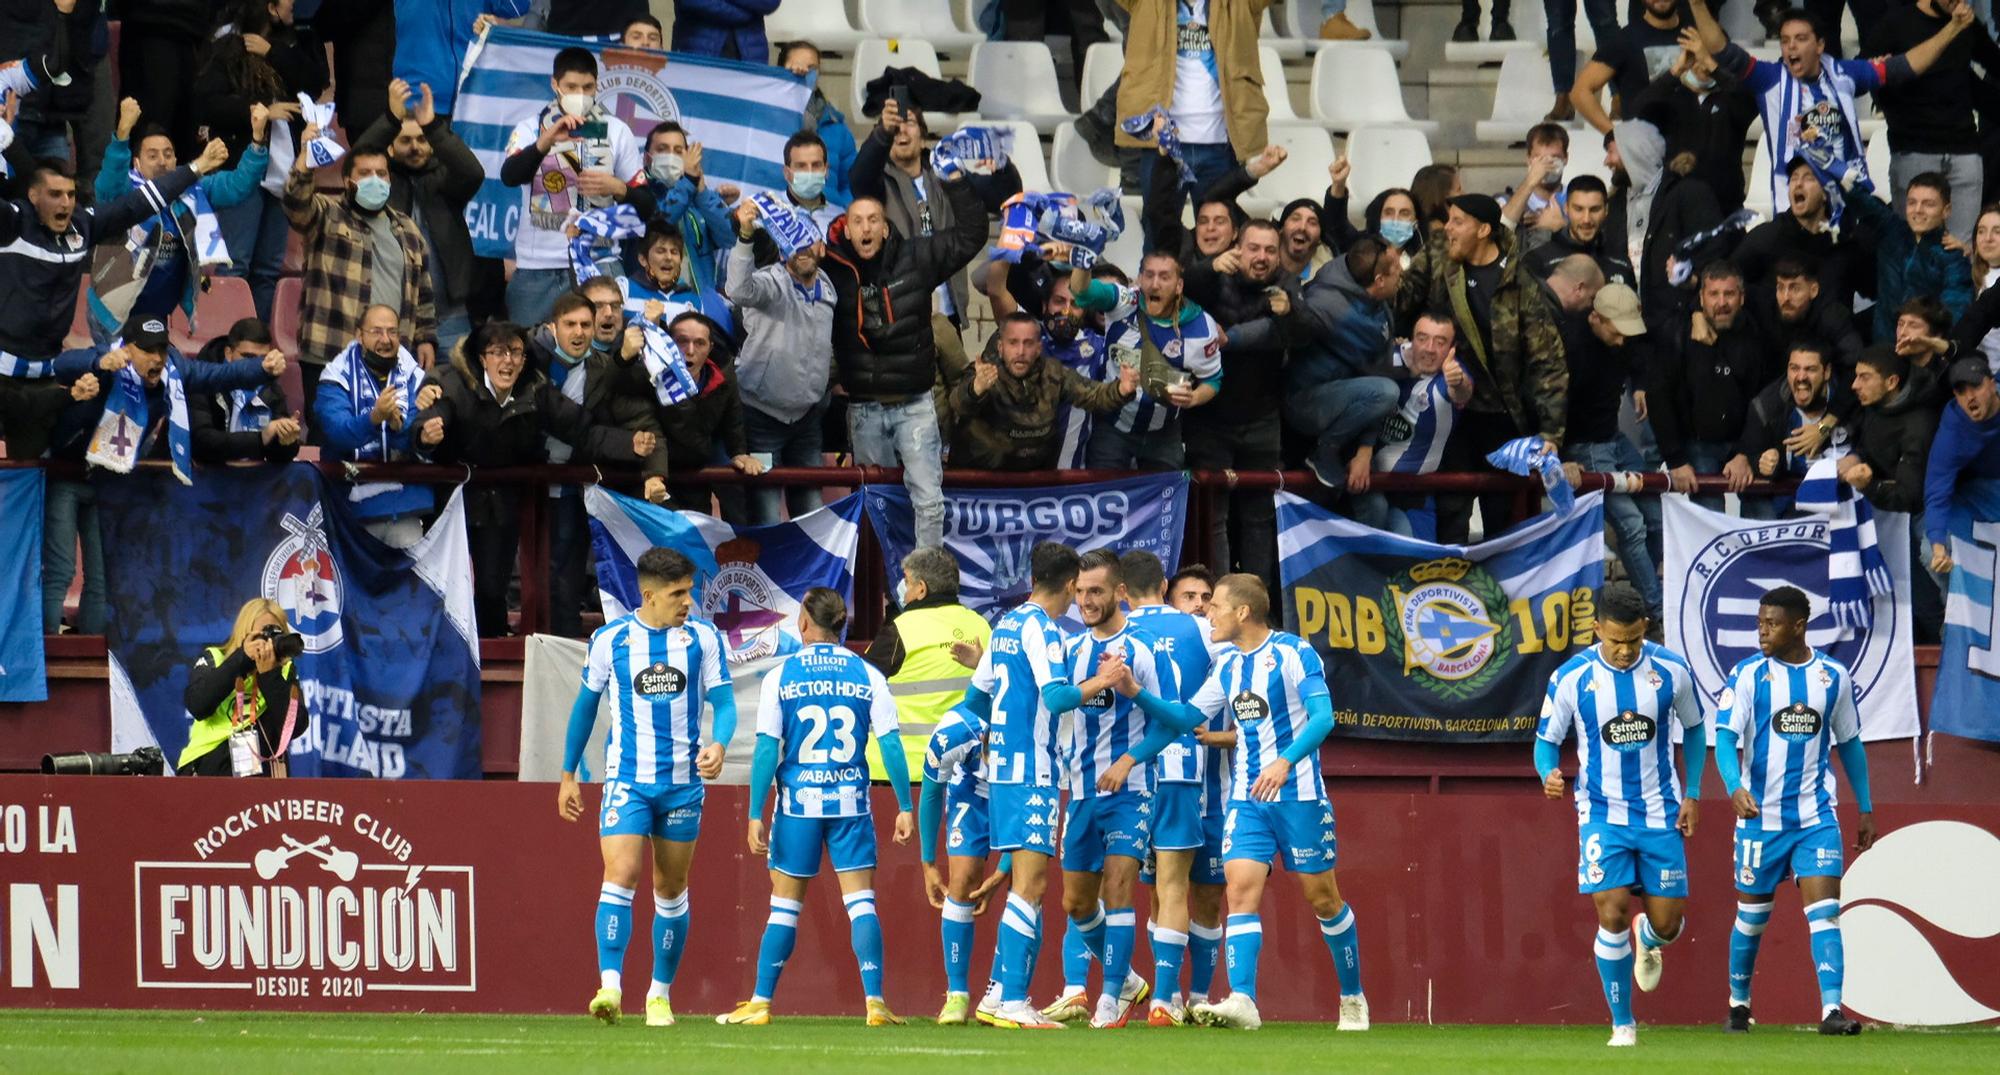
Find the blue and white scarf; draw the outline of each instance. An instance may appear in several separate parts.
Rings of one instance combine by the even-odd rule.
[[[331,135],[334,125],[335,105],[331,103],[318,103],[302,91],[297,96],[302,121],[310,125],[316,125],[321,133],[299,151],[305,154],[314,168],[324,167],[340,160],[347,153]]]
[[[189,255],[191,266],[203,267],[230,264],[231,257],[217,219],[205,192],[198,181],[180,196],[177,203],[134,227],[128,233],[128,250],[133,252],[136,273],[137,262],[151,248],[154,231],[164,220],[174,229]],[[135,169],[127,173],[133,190],[142,189],[148,181]],[[187,234],[175,207],[187,210],[193,221],[193,235]]]
[[[348,391],[352,414],[368,414],[380,394],[372,373],[366,366],[363,349],[358,340],[349,344],[322,372],[321,383],[330,382]],[[409,430],[417,408],[417,398],[424,376],[420,365],[407,349],[399,346],[396,364],[389,374],[387,384],[399,390],[399,409],[404,430]],[[392,429],[388,422],[379,423],[377,436],[354,452],[355,461],[387,462],[392,460],[394,452],[391,443]],[[350,490],[349,500],[357,504],[376,497],[402,491],[402,484],[391,482],[358,483]]]
[[[1487,461],[1498,469],[1522,476],[1539,475],[1545,491],[1559,514],[1568,514],[1574,507],[1574,491],[1570,486],[1558,456],[1544,451],[1544,442],[1540,437],[1530,436],[1512,439],[1487,455]]]
[[[694,398],[698,393],[699,387],[688,367],[681,349],[665,329],[652,322],[639,321],[645,340],[642,356],[659,404],[663,407],[670,407]]]
[[[0,112],[4,112],[8,102],[25,98],[36,87],[36,81],[27,60],[16,60],[0,65]],[[14,128],[6,121],[0,118],[0,152],[10,147],[14,136]],[[4,157],[0,155],[0,177],[9,177],[14,173]]]
[[[572,268],[578,285],[605,274],[595,251],[608,250],[607,264],[618,260],[615,241],[642,235],[646,226],[634,206],[621,202],[583,212],[574,222],[579,234],[569,242],[569,254]]]
[[[220,396],[226,411],[226,423],[228,431],[233,433],[252,432],[262,433],[274,416],[269,404],[258,389],[236,389]]]
[[[1843,632],[1869,628],[1872,623],[1872,598],[1892,593],[1893,580],[1885,559],[1878,546],[1872,504],[1837,477],[1837,460],[1828,456],[1813,464],[1798,486],[1795,503],[1798,510],[1828,515],[1828,570],[1830,610]]]
[[[145,441],[152,422],[144,379],[130,363],[110,376],[103,412],[87,447],[86,462],[119,473],[130,473],[146,448]],[[192,485],[191,436],[185,392],[181,374],[173,355],[169,352],[163,372],[167,406],[167,433],[173,474],[183,485]],[[122,347],[122,340],[113,340],[110,351]]]
[[[942,178],[950,179],[964,173],[990,175],[1005,167],[1009,160],[1013,145],[1013,135],[1010,129],[972,126],[961,128],[943,137],[933,149],[931,156],[932,169]]]
[[[808,215],[798,211],[769,192],[759,192],[751,196],[751,201],[758,211],[762,227],[777,245],[782,257],[788,260],[801,251],[824,240],[818,229]]]
[[[1161,121],[1156,138],[1158,146],[1176,165],[1183,186],[1193,186],[1196,181],[1196,176],[1186,161],[1182,150],[1177,127],[1160,106],[1156,105],[1145,112],[1121,121],[1120,126],[1127,133],[1136,137],[1147,136],[1156,118]]]

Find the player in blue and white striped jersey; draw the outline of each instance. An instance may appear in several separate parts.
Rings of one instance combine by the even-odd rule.
[[[1337,851],[1332,807],[1326,798],[1316,752],[1333,727],[1332,703],[1321,660],[1302,638],[1270,628],[1271,598],[1258,577],[1239,573],[1218,579],[1208,610],[1213,641],[1232,644],[1190,702],[1182,705],[1140,693],[1140,704],[1154,717],[1185,711],[1184,730],[1227,710],[1234,714],[1239,729],[1223,847],[1229,911],[1227,943],[1231,996],[1189,1008],[1197,1023],[1254,1029],[1262,1025],[1255,998],[1261,942],[1260,905],[1274,856],[1300,878],[1303,894],[1316,913],[1340,983],[1340,1030],[1367,1030],[1367,1004],[1361,988],[1355,915],[1340,895],[1334,871]]]
[[[973,690],[966,701],[950,709],[933,730],[926,749],[918,807],[919,845],[927,897],[941,913],[941,942],[947,981],[946,1001],[937,1019],[939,1025],[964,1025],[971,1016],[969,985],[975,918],[984,911],[988,895],[1003,879],[1007,861],[1004,857],[1001,870],[983,877],[990,846],[989,788],[979,771],[987,728],[982,712],[987,711],[991,700]],[[945,835],[947,865],[942,878],[935,863],[941,829]]]
[[[1644,599],[1628,586],[1604,588],[1596,606],[1597,645],[1569,659],[1551,676],[1536,733],[1534,764],[1549,799],[1562,799],[1566,784],[1559,766],[1561,744],[1576,733],[1578,773],[1574,799],[1579,826],[1578,891],[1592,897],[1598,924],[1595,944],[1596,964],[1612,1018],[1611,1047],[1637,1044],[1630,989],[1634,976],[1633,931],[1638,934],[1637,984],[1647,992],[1657,987],[1662,972],[1661,948],[1680,936],[1688,887],[1683,837],[1693,833],[1698,817],[1699,784],[1706,753],[1706,734],[1691,668],[1679,654],[1645,640],[1649,617]],[[1684,797],[1674,760],[1672,727],[1682,726],[1689,779]],[[1635,890],[1646,908],[1632,921],[1628,904]]]
[[[913,826],[909,777],[898,730],[898,711],[883,673],[840,643],[848,619],[844,599],[830,588],[814,587],[802,596],[798,627],[803,646],[767,674],[761,686],[755,751],[750,775],[747,842],[753,854],[769,854],[772,889],[769,914],[758,954],[756,986],[752,998],[716,1020],[724,1025],[765,1025],[771,1021],[771,1001],[781,974],[794,949],[802,901],[811,878],[819,873],[822,849],[828,853],[851,924],[851,941],[862,979],[868,1027],[901,1024],[883,999],[883,939],[872,887],[877,859],[875,827],[869,801],[869,765],[863,748],[871,733],[880,744],[883,765],[900,807],[893,832],[897,843],[908,843]],[[762,810],[775,777],[781,798],[766,841]]]
[[[1069,807],[1062,837],[1063,897],[1068,920],[1064,942],[1065,991],[1043,1014],[1063,1022],[1089,1017],[1094,1028],[1124,1026],[1134,1006],[1144,1003],[1151,990],[1146,978],[1130,971],[1137,926],[1132,891],[1150,844],[1152,776],[1151,756],[1138,757],[1150,726],[1144,711],[1109,686],[1083,697],[1068,723]],[[1118,654],[1141,689],[1178,698],[1171,664],[1157,661],[1148,639],[1130,628],[1121,605],[1125,596],[1117,553],[1099,548],[1081,556],[1076,599],[1081,618],[1089,630],[1068,640],[1067,657],[1072,680],[1083,682],[1109,654]],[[1093,1016],[1087,1000],[1087,972],[1093,955],[1105,966],[1104,987]]]
[[[1058,716],[1108,686],[1112,678],[1101,672],[1080,684],[1072,684],[1065,660],[1064,637],[1054,618],[1067,610],[1074,600],[1080,561],[1075,551],[1054,542],[1042,542],[1030,552],[1031,599],[1001,617],[974,677],[973,690],[992,699],[982,766],[989,786],[992,849],[1011,853],[1014,875],[997,942],[995,959],[1003,995],[992,1025],[1008,1028],[1060,1028],[1027,1001],[1028,980],[1041,939],[1040,903],[1046,886],[1048,862],[1057,847],[1057,820],[1060,810]]]
[[[1788,874],[1795,878],[1807,918],[1822,1002],[1821,1034],[1859,1034],[1860,1024],[1842,1013],[1844,951],[1840,929],[1840,880],[1844,863],[1830,755],[1837,750],[1859,811],[1856,850],[1867,851],[1876,838],[1866,758],[1860,732],[1855,683],[1845,664],[1807,645],[1806,634],[1812,611],[1807,595],[1787,585],[1763,595],[1758,610],[1759,654],[1745,659],[1733,670],[1717,706],[1716,760],[1738,818],[1734,853],[1739,901],[1737,920],[1731,936],[1729,1031],[1747,1031],[1751,1025],[1750,987],[1762,934],[1768,923],[1777,886]],[[1747,749],[1747,769],[1738,754]]]
[[[1224,812],[1220,794],[1225,781],[1223,744],[1234,745],[1234,729],[1226,729],[1227,713],[1173,741],[1155,761],[1152,825],[1153,870],[1140,878],[1151,886],[1154,902],[1149,918],[1151,946],[1155,959],[1154,995],[1148,1015],[1149,1025],[1178,1025],[1184,1016],[1180,982],[1183,963],[1192,961],[1193,983],[1187,993],[1188,1002],[1205,1002],[1223,937],[1222,902],[1225,887],[1220,851]],[[1157,658],[1172,663],[1181,701],[1188,701],[1208,678],[1214,652],[1225,648],[1211,641],[1207,620],[1166,605],[1167,579],[1161,561],[1150,552],[1135,549],[1119,558],[1133,629],[1147,635]],[[1214,810],[1204,809],[1209,782],[1217,789]]]
[[[647,1001],[647,1026],[673,1025],[669,994],[685,945],[689,918],[687,887],[707,779],[719,777],[737,717],[723,639],[712,624],[690,618],[694,566],[684,555],[666,548],[652,548],[635,565],[642,602],[634,612],[601,628],[591,638],[582,683],[569,721],[558,803],[560,816],[572,822],[582,817],[584,803],[576,775],[601,701],[608,698],[613,706],[600,817],[600,845],[606,869],[595,920],[601,984],[588,1009],[598,1019],[615,1024],[621,1013],[621,971],[632,922],[632,898],[650,860],[654,893],[653,970]],[[701,741],[700,717],[705,703],[713,715],[710,742]]]

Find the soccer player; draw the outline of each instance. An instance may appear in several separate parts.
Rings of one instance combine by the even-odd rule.
[[[683,555],[667,548],[651,548],[635,565],[642,603],[635,611],[602,627],[592,635],[581,686],[570,717],[558,802],[559,815],[572,823],[583,815],[583,799],[576,775],[601,701],[608,695],[612,706],[600,816],[600,841],[605,870],[595,925],[601,985],[588,1007],[592,1016],[614,1024],[622,1012],[621,970],[633,920],[632,899],[650,858],[653,886],[653,969],[646,1004],[647,1026],[674,1025],[669,993],[685,946],[689,920],[688,880],[707,779],[719,777],[738,716],[722,637],[712,624],[690,618],[694,565]],[[710,742],[702,743],[699,723],[704,702],[712,715]]]
[[[1206,617],[1208,603],[1212,596],[1214,576],[1203,564],[1188,564],[1180,567],[1170,579],[1168,603],[1178,610],[1200,617]]]
[[[927,743],[918,808],[918,827],[926,893],[933,907],[941,909],[941,938],[947,981],[946,1001],[937,1018],[938,1025],[963,1025],[971,1016],[969,986],[975,917],[984,912],[989,894],[1004,880],[1006,866],[981,880],[990,848],[989,789],[979,770],[987,725],[978,712],[988,707],[991,700],[977,694],[977,701],[954,706],[939,723]],[[940,829],[946,829],[946,874],[941,878],[935,860]],[[988,999],[997,1006],[997,992],[989,982]]]
[[[1612,1019],[1611,1047],[1636,1046],[1636,1029],[1631,1006],[1635,931],[1638,939],[1637,985],[1646,992],[1657,988],[1662,972],[1661,949],[1680,935],[1688,886],[1683,838],[1693,834],[1698,818],[1699,784],[1708,744],[1690,667],[1682,656],[1645,639],[1649,619],[1645,600],[1629,586],[1613,586],[1600,593],[1596,616],[1597,646],[1570,658],[1551,676],[1537,728],[1533,760],[1547,798],[1561,800],[1566,786],[1558,762],[1561,744],[1575,731],[1579,766],[1574,798],[1579,825],[1578,890],[1592,898],[1599,926],[1595,936],[1596,964]],[[1684,799],[1674,761],[1671,725],[1683,726],[1688,782]],[[1640,894],[1645,909],[1631,921],[1630,894]]]
[[[1218,774],[1220,751],[1206,744],[1218,735],[1211,725],[1180,736],[1155,761],[1152,825],[1152,888],[1154,904],[1149,924],[1156,971],[1148,1023],[1154,1026],[1180,1025],[1184,1018],[1180,984],[1183,965],[1193,956],[1193,992],[1204,1002],[1223,936],[1221,910],[1224,880],[1220,857],[1222,814],[1219,802],[1211,817],[1204,808],[1207,781]],[[1197,616],[1174,609],[1166,603],[1167,581],[1161,561],[1149,551],[1131,551],[1120,556],[1120,571],[1130,610],[1127,623],[1147,638],[1157,660],[1170,663],[1179,693],[1170,700],[1186,702],[1207,679],[1211,664],[1210,626]],[[1190,914],[1191,880],[1200,907]],[[1205,850],[1212,836],[1215,851],[1212,858]],[[1218,733],[1233,743],[1234,731]],[[1226,722],[1226,712],[1215,719]]]
[[[1811,611],[1808,597],[1796,587],[1782,586],[1763,594],[1758,609],[1758,653],[1735,667],[1717,705],[1716,761],[1738,817],[1734,857],[1739,893],[1738,915],[1731,935],[1729,1032],[1746,1032],[1751,1026],[1750,987],[1761,937],[1771,916],[1776,887],[1788,874],[1795,878],[1803,904],[1822,1000],[1821,1034],[1858,1035],[1862,1026],[1842,1013],[1844,957],[1839,921],[1840,879],[1844,864],[1830,753],[1837,750],[1859,812],[1856,849],[1865,852],[1877,838],[1852,673],[1840,662],[1806,644]],[[1747,746],[1747,771],[1738,753]]]
[[[907,762],[901,746],[896,706],[883,673],[840,643],[848,618],[843,598],[830,588],[814,587],[802,597],[798,627],[803,647],[767,674],[761,688],[751,775],[747,840],[752,853],[770,856],[771,908],[759,950],[756,988],[752,998],[716,1020],[723,1025],[767,1025],[778,980],[794,949],[802,901],[810,881],[820,870],[822,848],[830,858],[851,925],[851,941],[860,971],[869,1027],[901,1024],[883,998],[883,934],[875,906],[873,883],[877,854],[875,826],[869,803],[869,769],[863,749],[871,732],[882,748],[883,765],[900,807],[893,827],[896,843],[908,843],[913,826]],[[775,776],[781,790],[767,843],[762,810]]]
[[[1140,757],[1150,722],[1132,700],[1105,686],[1095,693],[1084,694],[1068,724],[1069,804],[1062,836],[1063,899],[1068,918],[1064,951],[1065,991],[1043,1014],[1064,1023],[1089,1016],[1093,1028],[1121,1027],[1152,992],[1148,981],[1130,970],[1137,928],[1132,891],[1150,844],[1153,774],[1149,761],[1160,751]],[[1117,654],[1141,689],[1178,700],[1172,664],[1157,660],[1147,638],[1130,629],[1122,605],[1125,596],[1118,554],[1098,548],[1080,556],[1075,602],[1088,631],[1066,645],[1070,680],[1082,683],[1109,655]],[[1085,981],[1089,964],[1085,951],[1104,965],[1103,989],[1093,1014],[1088,1006]]]
[[[996,944],[995,964],[1003,995],[992,1025],[1013,1029],[1054,1029],[1063,1027],[1030,1004],[1026,993],[1041,938],[1040,903],[1046,887],[1049,860],[1057,846],[1057,821],[1060,810],[1058,716],[1109,686],[1117,673],[1100,672],[1080,684],[1071,684],[1062,632],[1053,619],[1068,610],[1075,596],[1080,561],[1074,550],[1051,541],[1037,544],[1030,552],[1031,595],[1028,601],[1003,615],[974,676],[974,689],[991,697],[992,710],[983,761],[988,782],[992,849],[1011,853],[1013,877]]]
[[[1193,1005],[1188,1012],[1198,1023],[1255,1029],[1262,1026],[1254,995],[1262,936],[1259,909],[1274,855],[1299,877],[1304,896],[1316,914],[1340,982],[1339,1030],[1367,1030],[1368,1009],[1361,985],[1355,915],[1337,890],[1334,817],[1318,764],[1317,749],[1333,727],[1332,703],[1321,660],[1300,637],[1269,628],[1270,602],[1264,583],[1254,575],[1234,573],[1217,580],[1208,608],[1212,640],[1236,647],[1221,657],[1205,683],[1184,707],[1141,692],[1138,702],[1152,716],[1178,709],[1190,711],[1182,729],[1231,710],[1239,732],[1222,845],[1229,911],[1226,940],[1231,994],[1220,1001]]]

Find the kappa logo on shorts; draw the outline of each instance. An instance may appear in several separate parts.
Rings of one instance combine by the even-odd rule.
[[[686,674],[679,669],[661,661],[649,665],[635,674],[633,681],[634,691],[645,696],[676,695],[686,690]]]

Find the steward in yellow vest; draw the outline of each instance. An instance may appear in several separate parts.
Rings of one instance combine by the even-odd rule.
[[[897,704],[902,740],[911,775],[920,774],[928,740],[945,713],[963,699],[979,657],[987,646],[992,628],[984,618],[958,602],[958,570],[956,560],[944,548],[928,547],[915,550],[903,560],[902,611],[885,624],[865,656],[885,674]],[[878,745],[871,737],[868,748],[871,780],[885,780]]]

